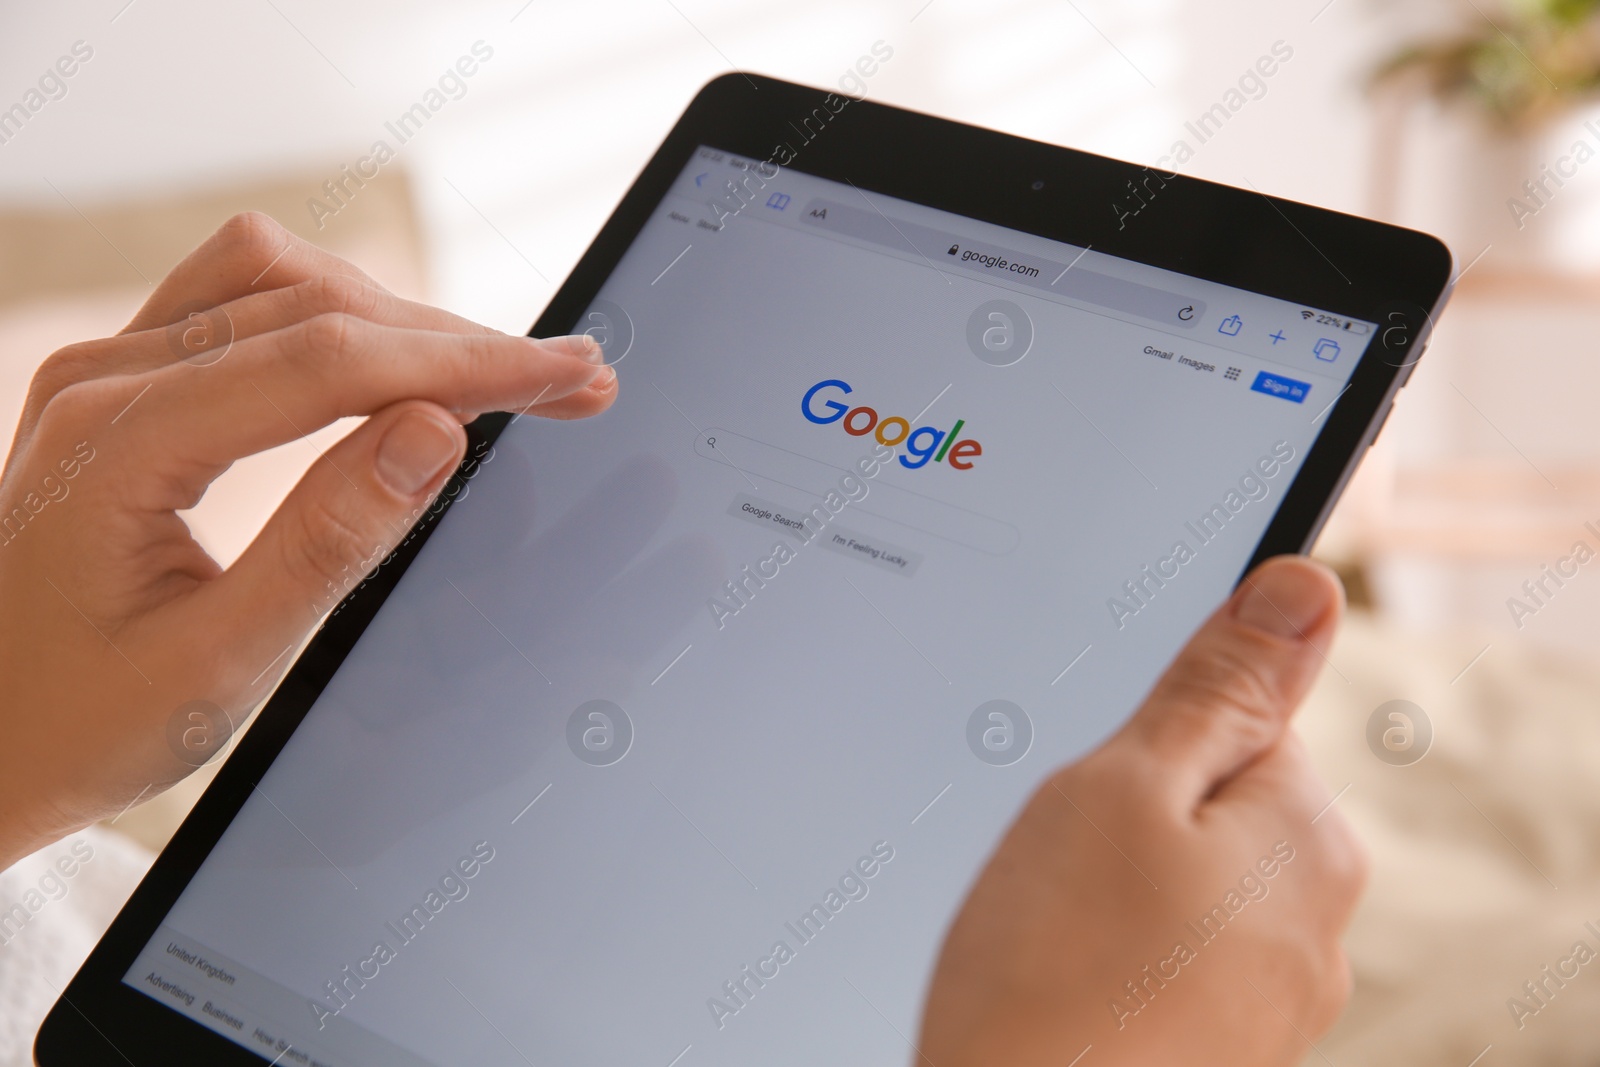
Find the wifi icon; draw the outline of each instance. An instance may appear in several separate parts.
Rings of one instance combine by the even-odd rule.
[[[1302,310],[1301,314],[1304,321],[1312,318],[1316,314],[1312,311],[1306,310]]]

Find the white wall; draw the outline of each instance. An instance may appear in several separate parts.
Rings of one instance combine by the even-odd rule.
[[[1179,0],[873,0],[800,0],[780,6],[729,0],[627,0],[561,6],[546,0],[451,4],[242,0],[229,4],[171,0],[100,0],[93,4],[15,6],[0,37],[0,106],[20,98],[32,79],[80,38],[94,47],[94,57],[15,139],[0,147],[0,200],[61,206],[51,181],[79,207],[148,190],[174,191],[261,173],[327,174],[363,155],[388,120],[419,98],[445,68],[481,38],[495,56],[399,155],[418,176],[420,205],[434,244],[437,299],[508,329],[523,329],[697,86],[733,65],[812,83],[831,83],[878,39],[895,48],[894,58],[869,85],[874,98],[1121,157],[1153,161],[1277,39],[1295,49],[1293,59],[1184,170],[1354,211],[1363,208],[1366,141],[1358,85],[1375,29],[1370,0],[1338,0],[1312,22],[1325,0],[1218,4]]]

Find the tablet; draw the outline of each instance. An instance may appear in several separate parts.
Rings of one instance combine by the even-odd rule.
[[[942,934],[992,846],[1044,774],[1094,747],[1125,721],[1165,664],[1256,560],[1307,548],[1420,354],[1452,273],[1448,251],[1424,234],[775,80],[739,74],[715,80],[696,97],[532,331],[594,334],[622,379],[619,400],[602,417],[567,423],[497,414],[474,422],[467,461],[403,546],[334,610],[56,1006],[36,1044],[44,1067],[173,1062],[357,1065],[639,1064],[663,1067],[906,1062]]]

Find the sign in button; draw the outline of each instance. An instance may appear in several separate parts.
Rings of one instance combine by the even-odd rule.
[[[1263,371],[1257,375],[1251,386],[1252,390],[1299,403],[1303,403],[1311,388],[1311,384]]]

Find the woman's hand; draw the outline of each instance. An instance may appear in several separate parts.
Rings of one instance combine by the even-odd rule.
[[[1262,565],[1189,642],[1128,725],[1098,751],[1052,776],[1030,801],[983,871],[948,935],[924,1014],[918,1064],[1068,1067],[1089,1046],[1081,1066],[1173,1064],[1260,1067],[1300,1063],[1343,1008],[1351,979],[1339,940],[1365,879],[1364,857],[1287,723],[1314,680],[1343,607],[1337,579],[1307,560],[1287,556]]]
[[[574,419],[605,411],[616,394],[616,376],[587,337],[542,341],[506,335],[392,295],[351,265],[294,237],[263,215],[241,215],[231,220],[164,279],[131,324],[116,337],[69,346],[48,358],[33,379],[0,487],[0,671],[5,742],[0,760],[0,866],[182,778],[196,763],[168,739],[185,706],[216,706],[236,725],[273,686],[295,647],[326,612],[403,538],[464,456],[463,422],[492,409]],[[194,540],[180,516],[231,463],[356,414],[370,417],[318,459],[241,557],[224,572]]]

